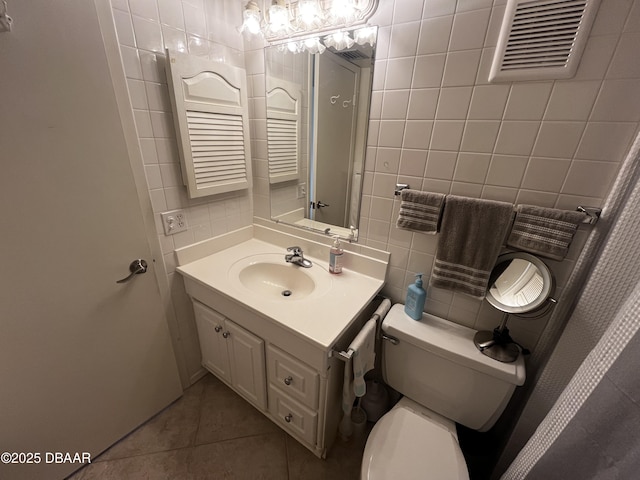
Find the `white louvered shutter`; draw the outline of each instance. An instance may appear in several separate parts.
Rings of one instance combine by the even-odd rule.
[[[489,78],[490,82],[526,80],[557,79],[570,78],[575,74],[594,19],[597,11],[600,0],[509,0],[507,5]]]
[[[292,83],[270,78],[269,83],[270,88],[267,93],[267,137],[269,180],[271,184],[299,179],[301,113],[300,88]]]
[[[199,197],[249,188],[251,176],[250,165],[250,145],[245,73],[242,69],[201,58],[167,51],[167,75],[173,108],[184,182],[191,198]]]

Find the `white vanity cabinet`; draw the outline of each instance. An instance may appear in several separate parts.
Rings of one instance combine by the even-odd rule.
[[[318,372],[306,365],[298,359],[289,355],[272,344],[267,347],[267,356],[269,391],[269,411],[286,430],[293,432],[303,438],[306,442],[313,443],[317,430],[320,376]]]
[[[224,381],[252,404],[262,410],[266,409],[265,353],[264,341],[217,312],[194,300],[194,310],[201,348],[203,366]]]
[[[341,415],[340,405],[343,361],[328,357],[328,352],[316,348],[248,311],[226,302],[219,296],[200,290],[196,284],[187,281],[187,289],[191,295],[202,354],[202,365],[319,457],[324,457],[334,438]],[[208,305],[216,306],[215,310]]]
[[[389,254],[368,249],[375,257],[345,251],[346,261],[343,275],[330,275],[327,263],[319,259],[329,257],[330,245],[287,234],[259,225],[253,225],[176,251],[177,271],[183,276],[186,293],[193,302],[202,354],[202,365],[317,456],[323,458],[334,442],[342,415],[341,405],[345,363],[336,352],[344,351],[371,315],[371,302],[384,284]],[[291,245],[299,245],[313,262],[312,268],[303,269],[285,262],[286,248]],[[307,290],[301,287],[300,278],[306,279]]]

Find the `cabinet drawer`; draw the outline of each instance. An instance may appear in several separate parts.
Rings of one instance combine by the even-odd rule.
[[[284,394],[272,385],[269,385],[269,411],[276,418],[278,423],[288,430],[296,434],[309,444],[316,445],[317,416],[317,412],[312,411],[293,399]]]
[[[269,344],[267,351],[268,373],[269,382],[276,387],[291,397],[301,402],[312,409],[318,409],[318,404],[319,377],[318,372],[305,365],[299,360],[291,356],[274,346]]]

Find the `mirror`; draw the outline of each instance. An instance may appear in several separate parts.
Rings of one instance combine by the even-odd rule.
[[[474,342],[477,348],[485,355],[498,361],[507,363],[514,362],[522,352],[529,352],[512,339],[506,326],[509,314],[519,314],[536,311],[546,304],[553,305],[556,301],[551,296],[554,290],[555,284],[552,273],[544,262],[533,255],[522,252],[513,252],[499,256],[489,278],[486,299],[493,307],[505,313],[501,324],[492,331],[478,331],[474,337]]]
[[[489,303],[499,310],[509,313],[524,313],[533,311],[542,306],[553,293],[554,285],[554,279],[547,265],[537,257],[523,252],[516,252],[505,254],[500,256],[491,274],[486,298]]]
[[[323,53],[311,53],[289,45],[278,45],[265,48],[265,65],[268,167],[270,187],[271,219],[276,221],[353,241],[357,238],[372,82],[375,40],[371,39],[363,45],[354,42],[348,47],[340,50],[322,45]]]

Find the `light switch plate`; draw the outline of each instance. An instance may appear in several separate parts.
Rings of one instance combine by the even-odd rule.
[[[186,213],[181,209],[162,213],[161,214],[165,235],[170,235],[185,231],[186,231],[188,227],[187,222]]]

